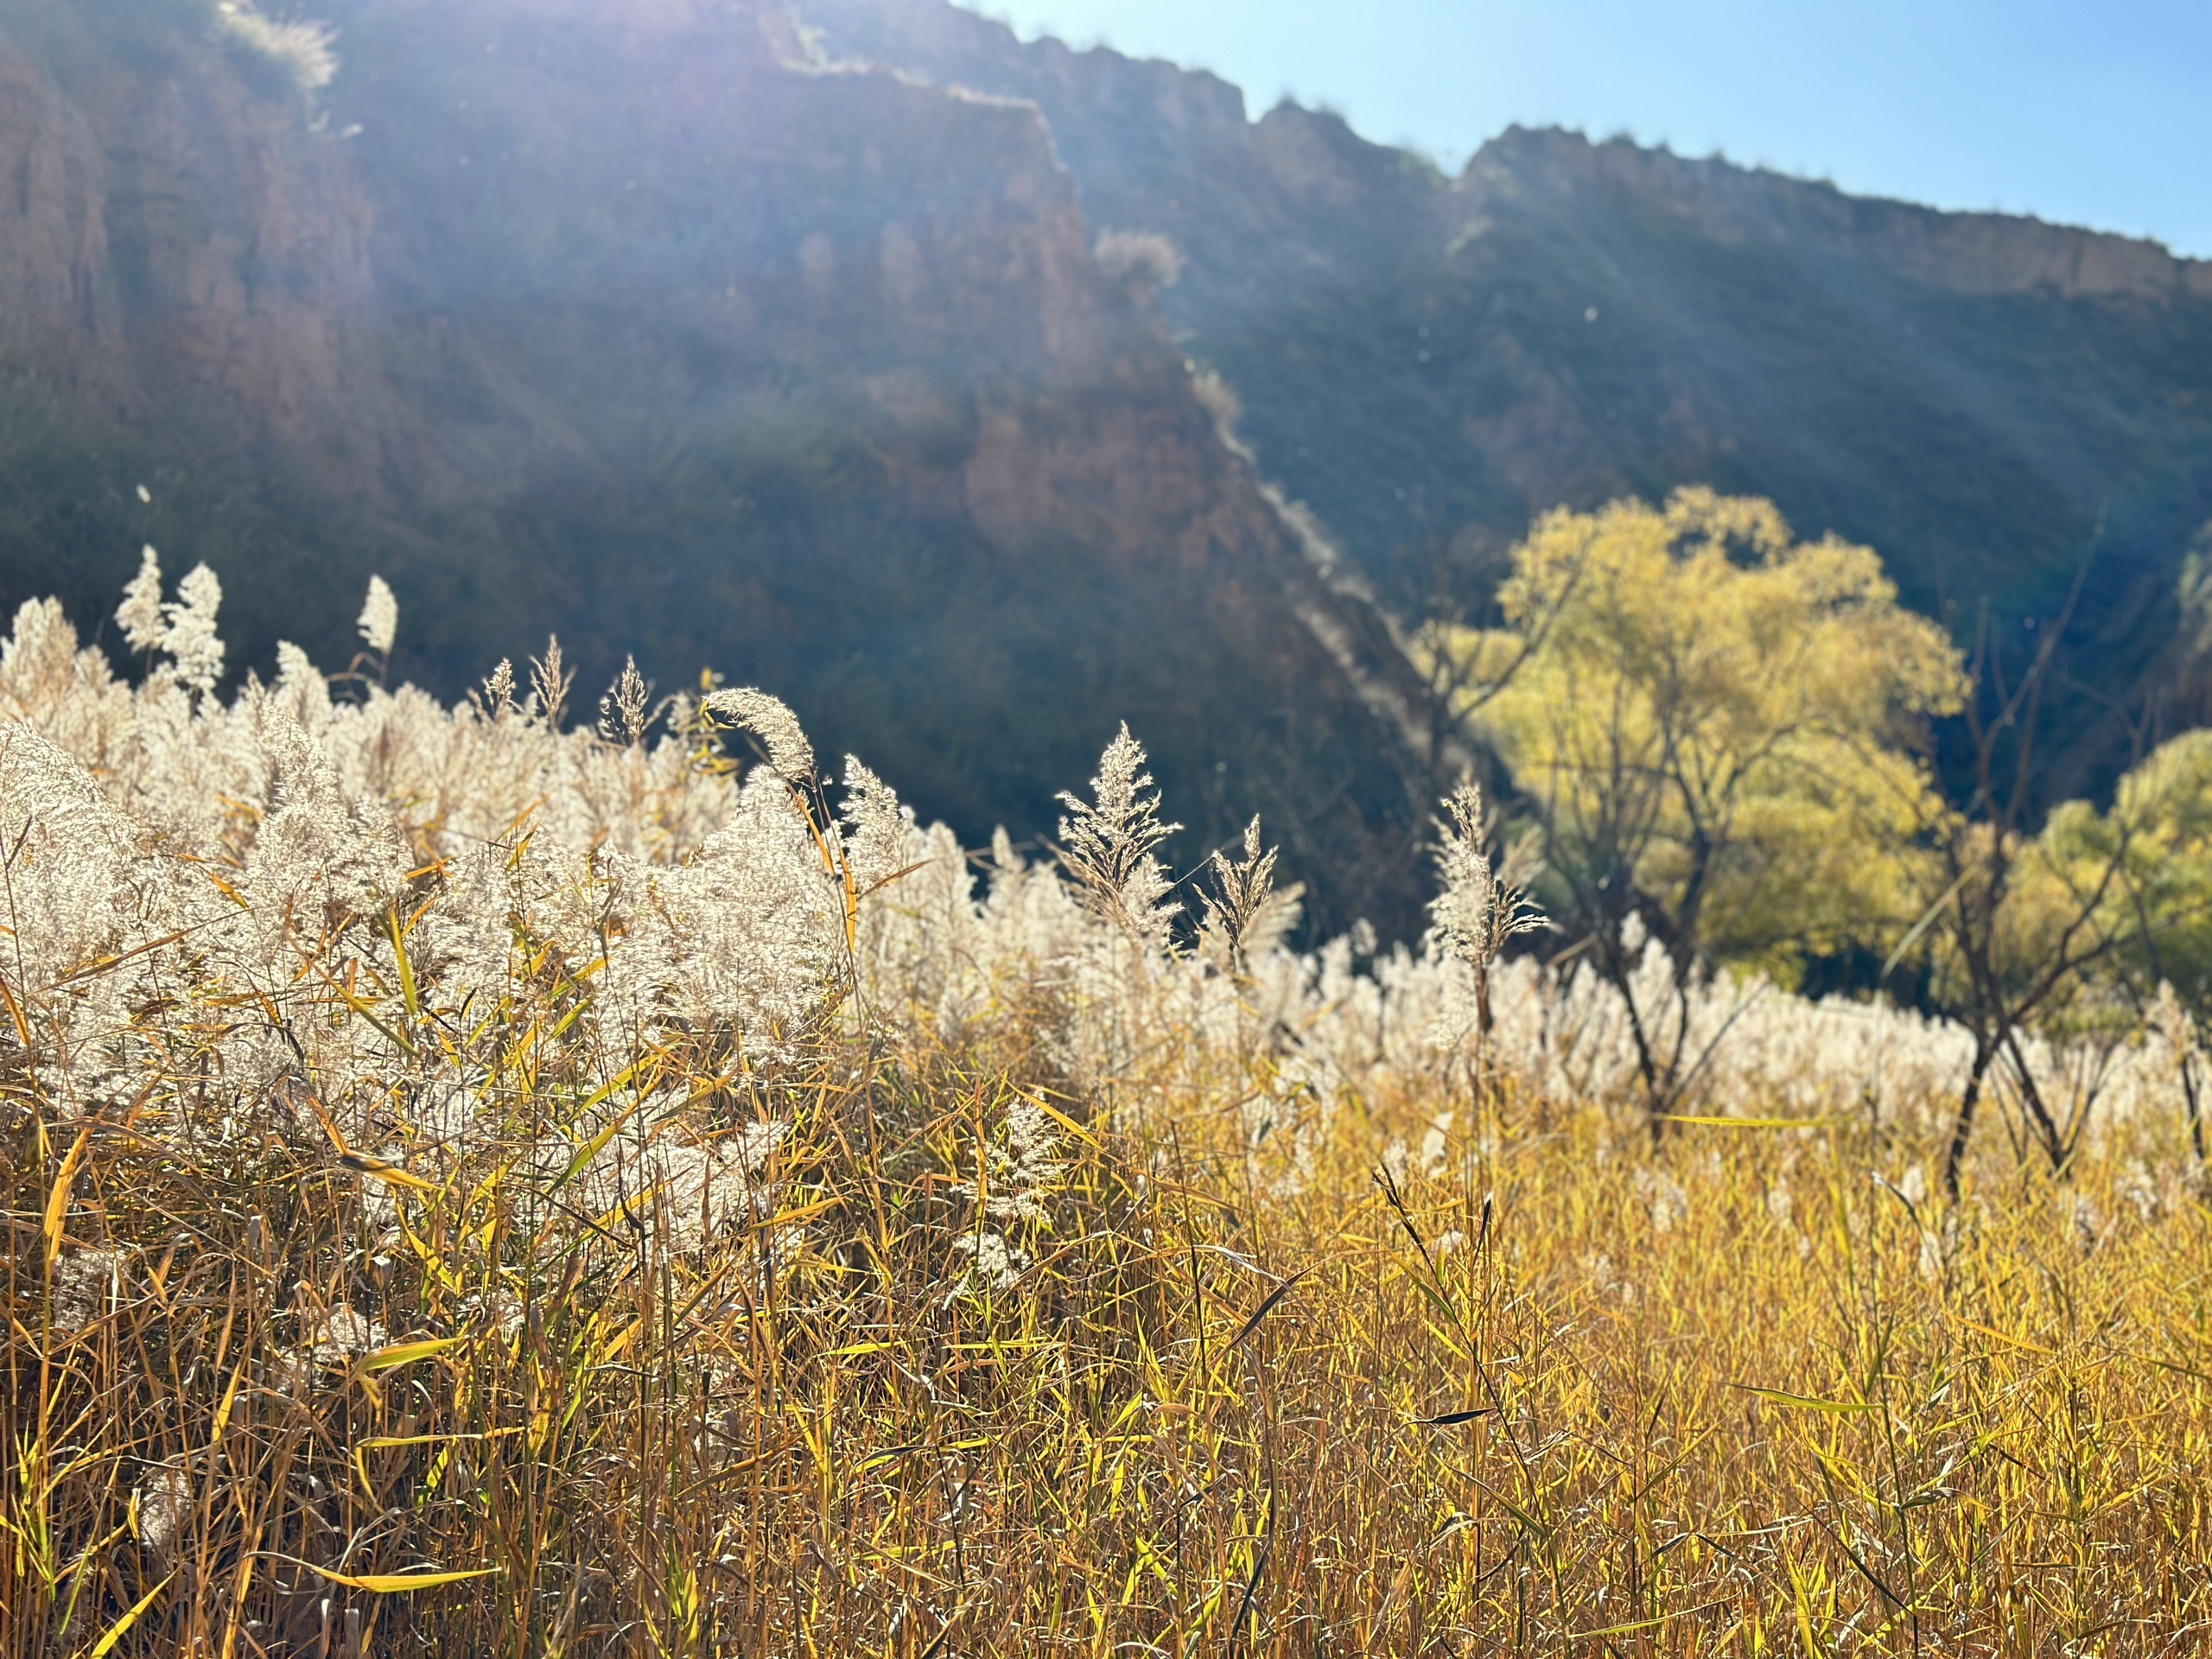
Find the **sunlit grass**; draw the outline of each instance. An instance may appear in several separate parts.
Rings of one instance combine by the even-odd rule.
[[[263,1130],[186,1153],[177,1119],[220,1104],[194,1095],[188,1030],[176,1033],[176,1069],[129,1109],[64,1123],[35,1076],[10,1086],[11,1286],[3,1618],[13,1650],[233,1653],[2136,1653],[2191,1651],[2207,1620],[2207,1217],[2186,1183],[2127,1130],[2064,1185],[2021,1176],[1993,1152],[1957,1211],[1926,1196],[1927,1149],[1853,1125],[1784,1129],[1678,1124],[1657,1151],[1630,1120],[1559,1103],[1497,1102],[1472,1143],[1421,1134],[1451,1100],[1382,1101],[1255,1132],[1233,1091],[1180,1096],[1131,1081],[1114,1103],[1045,1096],[1067,1119],[1017,1261],[995,1275],[960,1241],[989,1195],[1007,1101],[1038,1086],[1025,1057],[836,1052],[776,1085],[785,1133],[757,1176],[691,1189],[686,1213],[645,1173],[606,1186],[537,1152],[613,1102],[626,1169],[650,1171],[654,1146],[737,1136],[764,1104],[707,1054],[664,1048],[611,1090],[585,1065],[540,1069],[558,988],[476,1041],[514,1137],[461,1155],[416,1140],[402,1172],[365,1170],[307,1097],[277,1102]]]
[[[1141,747],[1122,732],[1061,829],[1058,872],[995,845],[983,873],[855,761],[832,793],[791,711],[755,690],[669,707],[649,748],[639,686],[617,685],[601,735],[559,728],[567,681],[550,647],[523,703],[505,664],[467,710],[372,688],[344,705],[298,652],[227,706],[178,677],[218,661],[212,582],[147,608],[177,662],[128,689],[48,606],[26,606],[0,662],[0,689],[27,715],[0,730],[0,1159],[7,1203],[8,1387],[0,1408],[0,1652],[73,1656],[789,1656],[2187,1654],[2212,1626],[2204,1473],[2212,1418],[2206,1187],[2155,1032],[2081,1052],[2078,1153],[2052,1173],[2012,1090],[1993,1092],[1955,1204],[1943,1192],[1958,1035],[1875,1006],[1846,1011],[1718,981],[1681,1000],[1721,1054],[1688,1109],[1655,1116],[1628,1079],[1618,1007],[1560,965],[1494,960],[1529,913],[1489,861],[1471,791],[1449,805],[1437,935],[1417,956],[1344,939],[1299,957],[1258,830],[1206,873],[1196,916],[1150,852],[1163,833]]]

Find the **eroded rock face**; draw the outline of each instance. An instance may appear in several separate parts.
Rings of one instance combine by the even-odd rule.
[[[1453,177],[1294,105],[1248,121],[1241,98],[1214,77],[1014,35],[944,0],[797,0],[830,49],[936,80],[1037,101],[1098,226],[1164,236],[1179,253],[1182,276],[1158,302],[1179,343],[1236,389],[1243,432],[1267,476],[1313,512],[1385,600],[1410,613],[1437,594],[1478,610],[1507,550],[1537,512],[1700,482],[1774,498],[1802,531],[1831,530],[1881,550],[1910,603],[1969,618],[1988,599],[2006,630],[2056,610],[2086,558],[2094,568],[2079,610],[2085,676],[2122,696],[2165,684],[2182,549],[2212,511],[2212,267],[2147,243],[1993,214],[1956,214],[1847,196],[1825,185],[1555,131],[1508,130]],[[2059,712],[2072,757],[2052,772],[2054,790],[2092,789],[2127,745],[2088,698]]]
[[[2212,297],[2212,261],[2178,257],[2156,242],[2052,225],[2018,215],[1943,212],[1902,202],[1850,196],[1835,188],[1711,160],[1694,160],[1618,141],[1593,144],[1576,133],[1514,130],[1478,154],[1451,187],[1446,218],[1459,234],[1495,209],[1541,194],[1561,204],[1580,198],[1630,199],[1671,215],[1722,246],[1785,239],[1887,270],[1906,280],[1968,296],[2042,293],[2069,300],[2185,301]]]
[[[18,216],[0,219],[0,268],[25,276],[1,321],[0,402],[27,484],[0,499],[0,586],[60,586],[86,620],[105,612],[142,538],[223,575],[233,664],[265,664],[279,632],[342,664],[366,574],[385,573],[403,604],[400,667],[452,692],[556,630],[590,683],[630,652],[670,687],[709,665],[785,694],[827,744],[849,747],[969,836],[1050,830],[1052,791],[1080,782],[1121,717],[1145,736],[1195,851],[1265,810],[1319,897],[1319,920],[1418,924],[1417,808],[1428,780],[1365,673],[1405,674],[1384,633],[1357,620],[1323,644],[1312,623],[1357,601],[1330,592],[1198,398],[1146,287],[1099,267],[1078,194],[1036,105],[830,60],[778,6],[668,0],[332,0],[341,67],[311,92],[215,31],[194,0],[99,0],[60,23],[41,0],[0,7],[0,155],[28,181]],[[68,494],[73,556],[58,560],[52,496]],[[141,511],[131,484],[156,476],[156,505]]]
[[[0,199],[0,350],[15,372],[41,372],[78,381],[96,395],[116,400],[126,378],[119,314],[106,279],[105,156],[94,127],[30,55],[12,43],[0,41],[0,175],[16,186]]]
[[[8,298],[0,315],[0,341],[10,377],[29,374],[84,399],[93,412],[173,436],[194,457],[212,464],[274,451],[326,489],[360,494],[384,482],[391,441],[410,424],[379,372],[368,197],[336,141],[305,129],[297,105],[257,92],[214,38],[181,30],[128,53],[105,35],[97,6],[76,20],[73,50],[42,55],[36,28],[0,35],[0,173],[20,185],[0,202],[0,267]],[[138,20],[126,15],[104,20],[118,34]]]

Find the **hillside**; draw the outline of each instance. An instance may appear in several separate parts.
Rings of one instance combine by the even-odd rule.
[[[1831,531],[1881,550],[1910,603],[1964,625],[1986,600],[2016,638],[2025,617],[2050,618],[2087,557],[2082,676],[2113,690],[2171,682],[2175,576],[2190,540],[2212,518],[2212,264],[2176,258],[2155,245],[1993,214],[1961,214],[1845,195],[1829,186],[1555,131],[1508,130],[1448,180],[1407,154],[1364,142],[1335,118],[1286,105],[1248,121],[1240,92],[1213,76],[1014,35],[940,0],[807,0],[829,51],[1039,104],[1096,224],[1163,232],[1185,256],[1184,277],[1160,302],[1184,347],[1235,385],[1260,466],[1315,511],[1390,600],[1411,611],[1436,594],[1478,607],[1499,555],[1538,511],[1697,482],[1774,498],[1802,531]],[[2117,752],[2111,732],[2087,733],[2065,782],[2090,780]],[[2063,711],[2080,733],[2090,707]]]
[[[916,806],[981,841],[998,822],[1034,836],[1122,717],[1147,734],[1192,822],[1191,856],[1263,810],[1327,902],[1407,925],[1417,899],[1405,849],[1416,817],[1397,741],[1340,664],[1404,671],[1361,615],[1314,632],[1338,607],[1205,410],[1144,296],[1098,270],[1070,179],[1034,107],[811,62],[775,7],[558,0],[334,6],[343,60],[322,88],[182,0],[109,0],[87,7],[3,5],[6,168],[28,185],[0,219],[18,302],[9,308],[0,580],[6,601],[55,590],[88,625],[108,610],[143,540],[176,567],[205,556],[226,580],[232,665],[267,668],[279,633],[343,662],[362,582],[381,569],[404,608],[397,672],[457,695],[492,664],[563,637],[584,712],[631,651],[665,690],[692,683],[703,664],[787,695],[825,739],[913,777]]]
[[[2212,513],[2212,276],[2151,245],[2022,221],[1857,200],[1823,186],[1554,132],[1507,132],[1456,178],[1291,105],[1254,119],[1218,78],[1014,36],[941,1],[327,0],[334,41],[194,0],[0,0],[0,604],[51,591],[94,626],[149,540],[175,572],[203,557],[224,577],[232,668],[268,670],[280,634],[342,663],[367,574],[390,577],[404,611],[395,671],[451,696],[559,631],[588,707],[631,651],[664,690],[709,667],[785,695],[831,753],[857,750],[966,836],[1042,835],[1120,717],[1148,741],[1194,856],[1262,810],[1329,928],[1365,913],[1389,931],[1420,925],[1415,838],[1438,766],[1386,614],[1482,608],[1504,550],[1535,512],[1695,481],[1775,498],[1802,532],[1835,531],[1880,549],[1909,601],[1965,628],[1986,599],[2017,641],[2090,561],[2077,675],[2105,689],[2200,696],[2177,628],[2176,575]],[[2094,696],[2069,694],[2059,788],[2096,784],[2125,748]],[[1308,545],[1276,493],[1307,505],[1342,562]]]

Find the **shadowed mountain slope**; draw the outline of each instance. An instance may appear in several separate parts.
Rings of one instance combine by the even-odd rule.
[[[1391,603],[1410,612],[1436,596],[1479,608],[1502,551],[1539,511],[1699,482],[1774,498],[1802,531],[1834,531],[1881,550],[1909,602],[1967,626],[1985,601],[2014,639],[2056,610],[2086,560],[2078,671],[2110,690],[2171,683],[2176,576],[2190,539],[2212,518],[2212,264],[2176,258],[2156,245],[1998,215],[1952,213],[1847,196],[1827,186],[1554,131],[1508,130],[1449,180],[1404,153],[1364,142],[1333,117],[1285,105],[1249,122],[1237,91],[1213,76],[1014,35],[940,0],[804,0],[829,51],[1039,104],[1097,225],[1162,232],[1185,256],[1183,278],[1160,302],[1184,347],[1235,386],[1260,467],[1316,512]],[[2094,779],[2119,749],[2080,700],[2060,712],[2076,747],[2055,786]]]
[[[1202,404],[1147,300],[1096,266],[1076,192],[1035,107],[814,61],[775,7],[569,0],[337,5],[342,66],[327,87],[303,90],[269,54],[216,30],[207,7],[124,0],[68,9],[2,5],[0,159],[31,184],[0,217],[0,258],[25,275],[7,313],[0,566],[8,600],[58,588],[87,622],[108,609],[143,539],[160,544],[173,572],[204,556],[226,580],[233,664],[266,664],[280,632],[343,663],[359,589],[372,569],[391,579],[404,608],[397,668],[456,694],[499,654],[536,650],[557,629],[592,697],[630,652],[668,688],[706,664],[785,695],[831,753],[849,747],[968,836],[1050,831],[1052,791],[1078,785],[1122,717],[1147,741],[1193,855],[1260,810],[1338,925],[1364,911],[1402,928],[1416,920],[1415,805],[1427,785],[1356,679],[1406,672],[1372,619],[1330,593]]]
[[[1503,551],[1537,511],[1697,482],[1775,497],[1802,532],[1831,530],[1879,548],[1910,601],[1967,626],[1986,601],[2009,639],[2050,615],[2087,562],[2077,674],[2108,689],[2194,695],[2176,579],[2212,515],[2212,276],[2151,245],[2015,219],[1853,200],[1823,186],[1554,132],[1507,132],[1456,178],[1295,106],[1249,120],[1237,90],[1210,75],[1037,42],[934,0],[326,0],[336,48],[299,18],[194,0],[0,0],[0,602],[58,591],[88,627],[108,613],[143,541],[222,575],[233,667],[267,666],[280,633],[342,664],[367,574],[390,577],[404,609],[397,671],[455,696],[492,664],[562,634],[586,708],[629,653],[671,690],[709,666],[786,696],[829,753],[851,747],[966,836],[1050,834],[1053,791],[1077,784],[1120,717],[1152,746],[1187,861],[1260,810],[1332,927],[1364,912],[1393,931],[1420,925],[1418,834],[1438,767],[1389,614],[1482,610]],[[2069,694],[2058,788],[2096,782],[2124,747],[2094,696]]]

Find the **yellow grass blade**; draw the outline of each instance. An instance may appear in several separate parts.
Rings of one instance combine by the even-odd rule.
[[[399,1185],[434,1194],[442,1190],[437,1185],[399,1167],[359,1153],[348,1152],[341,1154],[339,1162],[346,1168],[390,1185]]]
[[[398,1436],[372,1436],[357,1443],[353,1451],[353,1462],[365,1489],[371,1485],[365,1459],[369,1452],[425,1445],[492,1440],[521,1434],[524,1430],[519,1426],[482,1433],[432,1433]]]
[[[1580,1634],[1576,1639],[1584,1642],[1611,1637],[1657,1628],[1678,1619],[1691,1618],[1729,1605],[1726,1600],[1715,1600],[1691,1608]]]
[[[175,1572],[162,1580],[111,1625],[90,1651],[88,1659],[103,1659],[108,1655],[175,1578]]]
[[[0,1001],[4,1001],[22,1050],[27,1052],[34,1052],[35,1045],[24,1012],[3,978],[0,978]],[[41,1149],[44,1147],[42,1122],[40,1127]]]
[[[226,1389],[216,1415],[209,1444],[213,1446],[219,1443],[228,1424],[245,1375],[246,1364],[242,1361]]]
[[[563,1173],[547,1190],[548,1197],[556,1194],[592,1162],[628,1122],[643,1108],[644,1101],[641,1096],[607,1124],[589,1141],[577,1150]],[[608,1091],[615,1085],[607,1085]]]
[[[442,1338],[424,1339],[389,1345],[367,1355],[359,1363],[363,1374],[373,1375],[455,1351],[467,1345],[471,1339],[464,1335]]]
[[[1832,1414],[1854,1414],[1873,1413],[1878,1408],[1868,1402],[1842,1402],[1799,1395],[1779,1389],[1740,1384],[1734,1384],[1741,1390],[1769,1402],[1795,1408]]]
[[[2055,1351],[2028,1340],[2009,1335],[1994,1328],[1962,1316],[1955,1316],[1958,1323],[1967,1328],[2020,1350],[2047,1357],[2055,1357]]]
[[[1662,1114],[1662,1121],[1688,1126],[1711,1127],[1745,1129],[1821,1129],[1838,1127],[1853,1121],[1836,1117],[1815,1118],[1804,1117],[1764,1117]]]
[[[396,1594],[498,1575],[506,1569],[498,1567],[459,1571],[355,1575],[346,1574],[306,1562],[299,1562],[320,1578],[340,1586],[376,1594]]]
[[[385,917],[386,936],[394,951],[400,979],[403,1003],[410,1017],[419,1017],[418,987],[405,942],[406,929],[400,921],[396,906],[388,906]]]
[[[98,959],[74,970],[56,982],[61,985],[69,985],[100,976],[137,957],[179,942],[196,930],[188,928],[176,931],[156,939],[146,941],[129,950]]]
[[[71,1186],[90,1143],[92,1131],[89,1126],[82,1129],[63,1160],[49,1194],[43,1217],[43,1230],[47,1244],[47,1261],[49,1270],[61,1252]]]
[[[1096,1134],[1068,1115],[1053,1107],[1040,1093],[1023,1096],[1058,1124],[1085,1144],[1094,1148],[1099,1148],[1102,1144]]]

